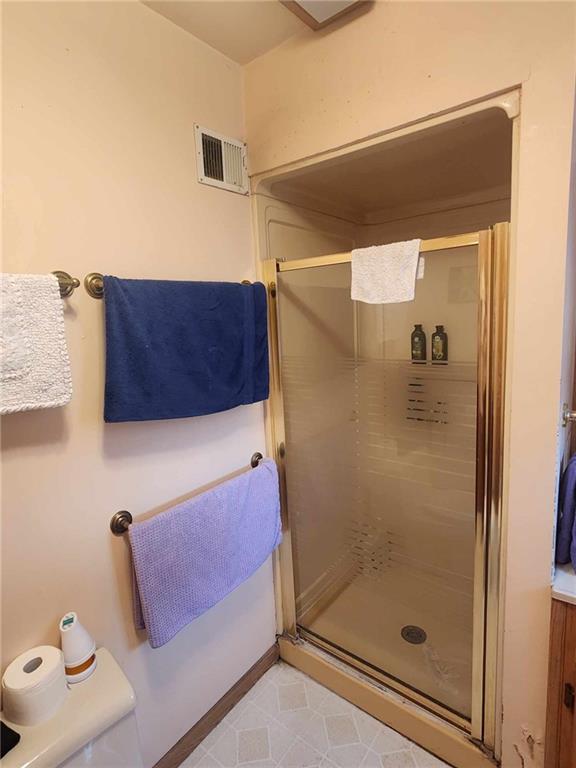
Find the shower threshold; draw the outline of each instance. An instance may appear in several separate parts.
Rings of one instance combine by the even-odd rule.
[[[450,764],[475,768],[494,768],[495,762],[492,754],[468,733],[470,725],[461,718],[448,717],[434,710],[433,703],[413,691],[402,691],[395,681],[361,661],[313,636],[305,630],[300,630],[297,638],[284,635],[279,637],[280,656],[284,660],[372,716],[396,730]]]
[[[364,679],[377,686],[380,690],[393,691],[434,715],[455,726],[469,735],[472,723],[457,712],[447,707],[437,700],[433,699],[407,684],[403,681],[387,673],[375,665],[316,634],[311,630],[298,626],[298,640],[306,643],[324,653],[326,657],[332,661],[337,660],[343,668],[349,669],[351,674],[358,673]]]

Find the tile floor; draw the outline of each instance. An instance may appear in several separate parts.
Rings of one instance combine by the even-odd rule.
[[[284,768],[448,768],[446,764],[287,664],[280,662],[269,670],[193,753],[181,764],[181,768],[234,768],[247,765],[262,768],[277,766]]]

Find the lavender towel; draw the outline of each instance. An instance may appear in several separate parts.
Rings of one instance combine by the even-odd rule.
[[[569,461],[563,473],[560,488],[556,545],[556,562],[562,564],[571,562],[576,572],[576,453]]]
[[[184,627],[225,597],[259,568],[281,541],[280,501],[277,469],[274,461],[267,459],[260,462],[259,466],[157,515],[149,520],[132,524],[129,529],[134,575],[134,620],[137,628],[147,630],[150,645],[154,648],[164,645]]]

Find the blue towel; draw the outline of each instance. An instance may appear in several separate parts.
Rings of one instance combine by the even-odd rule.
[[[154,648],[164,645],[185,626],[205,612],[241,584],[263,564],[282,539],[278,475],[275,462],[267,458],[256,467],[145,521],[132,524],[129,529],[134,575],[134,618],[137,629],[146,629],[150,645]]]
[[[115,422],[181,418],[213,413],[267,399],[269,392],[266,292],[262,283],[251,284],[121,279],[105,275],[104,292],[106,319],[106,376],[104,418],[106,422]]]
[[[576,453],[570,459],[563,473],[560,488],[558,511],[558,519],[556,537],[556,562],[562,564],[571,562],[576,572]]]

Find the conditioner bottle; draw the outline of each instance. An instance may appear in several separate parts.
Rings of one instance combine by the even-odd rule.
[[[443,325],[436,325],[436,331],[433,333],[431,342],[432,348],[431,358],[433,363],[447,363],[448,359],[448,337]]]

